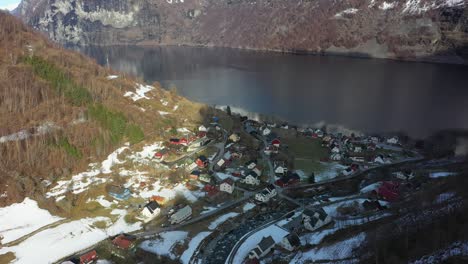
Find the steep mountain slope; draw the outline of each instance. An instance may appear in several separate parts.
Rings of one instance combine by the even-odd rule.
[[[397,0],[393,1],[373,0],[344,0],[340,1],[318,0],[215,0],[157,0],[132,1],[114,0],[109,1],[95,0],[23,0],[16,12],[27,23],[44,32],[52,39],[60,43],[84,45],[89,44],[105,45],[120,44],[179,44],[228,47],[286,51],[328,53],[350,53],[356,55],[388,58],[418,59],[467,63],[468,29],[468,16],[466,0]]]
[[[69,51],[49,42],[46,38],[31,30],[11,15],[0,12],[0,206],[23,200],[25,196],[43,200],[42,194],[54,183],[79,171],[83,171],[89,163],[100,161],[111,152],[126,142],[137,144],[142,141],[158,138],[168,126],[182,124],[187,125],[201,118],[198,110],[201,106],[160,88],[157,83],[153,86],[138,84],[135,78],[123,76],[109,76],[112,71],[99,66],[93,61],[78,53]],[[170,110],[160,100],[171,103]],[[159,111],[171,112],[171,115],[161,115]],[[171,107],[178,105],[177,110]]]

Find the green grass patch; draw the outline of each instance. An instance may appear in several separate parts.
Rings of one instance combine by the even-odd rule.
[[[131,144],[134,144],[139,142],[143,140],[144,138],[144,134],[141,128],[138,126],[134,124],[129,124],[126,129],[126,134]]]
[[[321,146],[321,140],[302,137],[295,138],[285,138],[285,142],[289,147],[289,151],[291,151],[295,156],[297,158],[309,159],[313,161],[320,161],[320,159],[328,157],[328,153],[327,149]]]
[[[132,144],[138,143],[144,139],[144,134],[142,130],[138,125],[134,124],[129,124],[126,118],[123,113],[109,110],[108,108],[101,104],[98,103],[88,106],[88,113],[90,117],[98,122],[103,127],[110,131],[111,142],[114,144],[120,142],[125,135]]]
[[[51,84],[52,88],[61,95],[71,102],[72,105],[79,106],[88,106],[88,112],[91,117],[100,123],[100,125],[109,130],[111,135],[111,140],[113,144],[120,142],[124,136],[127,136],[129,141],[133,144],[141,141],[145,138],[142,129],[138,126],[134,124],[128,124],[127,120],[123,113],[110,110],[103,105],[99,103],[92,104],[93,100],[91,93],[85,88],[77,84],[64,72],[58,67],[44,59],[36,56],[26,57],[22,60],[27,64],[32,66],[34,73]],[[67,141],[61,142],[60,143],[70,155],[78,157],[82,155]]]
[[[294,165],[295,169],[298,169],[303,171],[307,174],[314,173],[318,173],[322,171],[323,171],[324,167],[320,162],[314,160],[298,158],[294,160]]]
[[[80,150],[77,147],[70,143],[67,137],[63,136],[58,139],[58,141],[50,140],[48,141],[48,145],[51,146],[64,149],[66,153],[70,156],[78,159],[82,158],[82,154]]]
[[[23,59],[24,63],[31,65],[35,74],[41,78],[49,82],[54,90],[60,94],[64,96],[74,105],[79,106],[87,105],[93,101],[91,94],[88,90],[72,81],[69,76],[65,73],[58,67],[51,63],[37,56],[33,56],[31,57],[27,57]]]

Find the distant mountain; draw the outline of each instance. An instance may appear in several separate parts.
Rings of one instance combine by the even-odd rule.
[[[46,33],[52,40],[64,44],[86,45],[141,44],[174,44],[212,46],[284,51],[322,53],[338,53],[385,58],[418,59],[424,60],[460,63],[468,63],[468,15],[467,0],[341,0],[206,0],[202,1],[188,0],[143,0],[139,1],[109,0],[23,0],[16,13],[28,24]]]

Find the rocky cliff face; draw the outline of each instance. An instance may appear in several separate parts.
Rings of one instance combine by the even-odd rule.
[[[266,50],[324,53],[349,53],[357,55],[388,58],[418,59],[468,63],[468,15],[467,0],[394,0],[389,2],[380,0],[187,0],[23,0],[16,12],[24,20],[35,28],[45,32],[52,39],[63,44],[89,45],[142,44],[178,44],[212,46],[220,46]]]

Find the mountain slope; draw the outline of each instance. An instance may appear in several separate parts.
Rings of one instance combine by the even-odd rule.
[[[43,194],[49,186],[60,180],[86,168],[88,164],[101,160],[111,152],[126,142],[137,144],[142,141],[158,138],[168,126],[187,125],[200,119],[199,109],[203,106],[192,103],[181,97],[161,89],[158,84],[148,86],[141,84],[134,78],[126,76],[110,76],[111,70],[100,67],[93,61],[78,53],[69,51],[49,42],[46,38],[31,30],[11,15],[0,12],[0,206],[21,201],[26,197],[33,197],[44,201]],[[171,103],[171,110],[163,105],[160,100]],[[171,112],[171,115],[162,116],[159,111]],[[176,112],[172,105],[178,105]]]
[[[461,63],[467,63],[468,29],[468,16],[466,0],[397,0],[393,1],[371,0],[347,0],[339,1],[317,0],[296,0],[292,1],[280,0],[229,0],[213,1],[175,0],[157,1],[153,0],[135,1],[114,0],[110,1],[94,0],[90,1],[76,0],[23,0],[16,12],[22,19],[35,28],[45,32],[51,39],[63,44],[95,45],[129,44],[179,44],[244,48],[268,50],[327,53],[341,53],[386,58],[415,59]]]

